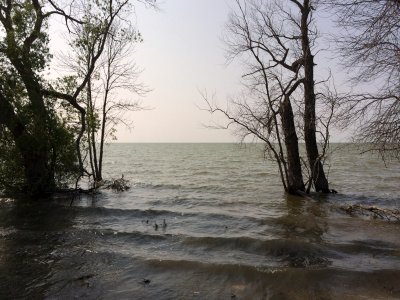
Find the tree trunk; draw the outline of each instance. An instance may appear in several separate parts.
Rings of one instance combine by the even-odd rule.
[[[280,109],[282,121],[282,126],[284,134],[287,157],[288,169],[287,187],[287,191],[291,194],[295,194],[299,191],[305,191],[305,187],[302,174],[300,157],[299,155],[298,140],[296,132],[292,107],[290,101],[289,96],[285,96],[285,98],[281,105]]]
[[[94,166],[94,181],[98,181],[102,179],[100,177],[99,174],[99,166],[97,158],[96,140],[95,137],[95,119],[94,121],[95,108],[93,104],[92,93],[91,79],[89,79],[87,85],[87,95],[88,109],[90,112],[89,117],[91,118],[89,122],[90,126],[88,126],[88,142],[90,153],[92,171]]]
[[[87,132],[87,138],[89,154],[89,162],[91,169],[92,175],[95,179],[96,177],[96,172],[94,166],[93,156],[92,153],[93,151],[91,142],[90,133],[90,127],[89,125]]]
[[[304,137],[306,148],[309,165],[311,171],[311,175],[316,191],[330,192],[329,185],[324,172],[323,166],[320,160],[318,147],[316,139],[316,118],[315,107],[316,99],[314,89],[314,59],[310,47],[310,43],[308,33],[308,18],[311,11],[310,0],[304,0],[304,6],[302,10],[301,28],[302,38],[302,46],[304,66],[304,99],[305,103],[304,116]]]
[[[28,195],[32,197],[39,197],[44,196],[53,191],[55,186],[53,173],[48,163],[48,159],[46,149],[37,148],[29,147],[18,147],[22,155],[24,164],[25,171],[25,175],[26,187]]]
[[[104,151],[105,133],[105,127],[107,119],[106,106],[104,102],[102,116],[101,132],[100,141],[99,160],[99,173],[100,181],[102,178],[102,173],[103,157]]]
[[[28,90],[32,108],[35,114],[32,118],[32,127],[28,130],[24,124],[15,113],[13,108],[4,95],[0,94],[0,123],[5,124],[13,136],[16,146],[22,157],[24,166],[26,191],[28,196],[36,198],[43,196],[54,189],[54,173],[49,163],[50,150],[49,145],[47,119],[46,112],[42,95],[36,90]],[[34,82],[27,86],[31,88],[36,83]]]

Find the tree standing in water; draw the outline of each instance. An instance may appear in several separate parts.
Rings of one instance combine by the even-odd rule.
[[[128,21],[117,21],[112,26],[106,39],[105,48],[93,73],[82,93],[81,101],[86,111],[86,130],[83,141],[83,151],[88,153],[89,172],[95,183],[102,181],[103,177],[103,160],[105,143],[111,138],[115,138],[116,126],[121,123],[130,128],[131,124],[122,117],[126,111],[136,111],[145,109],[137,98],[145,95],[148,91],[144,85],[138,81],[140,71],[132,59],[134,44],[142,41],[141,36]],[[70,42],[72,52],[64,56],[63,63],[67,68],[83,77],[88,73],[95,50],[102,37],[98,32],[100,25],[95,26],[75,26],[76,35]],[[90,6],[86,8],[86,19],[102,19],[95,16]],[[120,92],[125,92],[125,97],[136,98],[123,100],[117,97]]]
[[[129,8],[129,0],[109,0],[91,1],[93,11],[97,12],[100,19],[84,20],[84,11],[77,3],[61,4],[54,1],[28,0],[2,1],[0,5],[0,29],[1,33],[0,50],[1,77],[0,82],[0,135],[8,137],[2,141],[11,141],[17,155],[15,166],[22,168],[24,192],[33,197],[39,197],[52,192],[57,186],[56,178],[61,174],[71,174],[80,178],[85,172],[81,150],[81,141],[86,129],[86,110],[79,101],[79,97],[87,85],[106,46],[107,38],[114,23],[122,12]],[[79,82],[68,78],[56,84],[46,80],[44,71],[48,70],[51,57],[48,46],[49,38],[48,34],[49,18],[58,16],[63,19],[70,34],[75,34],[71,30],[73,24],[77,26],[96,26],[98,41],[94,46],[90,63],[85,74]],[[71,128],[68,123],[72,109],[79,117],[79,124]],[[144,2],[154,4],[154,0],[145,0]],[[3,170],[3,157],[0,161]]]
[[[312,44],[316,34],[310,29],[312,25],[313,19],[312,15],[314,8],[311,0],[305,0],[301,2],[296,0],[289,0],[298,7],[301,16],[298,26],[300,27],[301,47],[301,60],[304,73],[303,72],[304,106],[304,138],[309,166],[311,172],[311,176],[316,192],[321,191],[325,193],[330,193],[328,181],[326,177],[319,152],[316,136],[316,124],[317,120],[316,115],[316,98],[315,91],[314,68],[314,56],[312,52]]]
[[[286,191],[292,194],[298,194],[307,191],[313,182],[316,191],[330,192],[328,183],[321,162],[323,157],[319,153],[317,142],[316,115],[316,103],[314,73],[314,58],[311,47],[316,37],[314,31],[313,19],[311,2],[307,0],[300,2],[295,0],[279,1],[246,1],[236,0],[237,11],[232,12],[227,27],[226,43],[228,47],[228,58],[232,60],[242,57],[247,71],[243,76],[246,90],[240,97],[231,100],[230,107],[224,109],[214,105],[205,97],[209,105],[210,113],[219,112],[224,114],[229,120],[228,126],[235,125],[244,137],[250,135],[265,142],[266,148],[278,165],[282,183]],[[308,160],[307,168],[310,172],[309,185],[307,190],[304,183],[298,140],[299,133],[304,138]],[[300,128],[296,123],[304,122],[304,127]],[[325,149],[328,138],[324,137]]]

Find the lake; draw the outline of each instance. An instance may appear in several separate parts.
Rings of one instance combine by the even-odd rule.
[[[105,190],[95,196],[82,196],[74,200],[57,197],[51,202],[29,203],[7,199],[0,200],[0,299],[26,298],[31,299],[235,299],[400,299],[400,223],[366,215],[345,213],[340,207],[357,204],[400,210],[400,162],[383,162],[372,154],[361,155],[354,145],[336,144],[326,167],[331,185],[339,193],[330,195],[312,195],[314,200],[285,195],[275,165],[263,157],[262,145],[214,144],[113,144],[106,147],[105,177],[119,178],[122,174],[130,181],[131,189],[121,193]]]

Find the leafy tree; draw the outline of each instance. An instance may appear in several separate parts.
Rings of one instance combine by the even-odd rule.
[[[0,124],[8,130],[13,138],[16,147],[21,156],[24,169],[27,189],[30,194],[42,194],[45,190],[52,189],[55,183],[50,164],[51,138],[50,140],[51,120],[42,87],[44,82],[39,74],[43,71],[49,58],[48,51],[48,37],[44,29],[47,28],[46,16],[42,11],[41,4],[37,1],[7,1],[0,6],[0,21],[2,25],[2,38],[0,45],[1,62],[3,71],[0,89]],[[17,86],[19,93],[13,95],[13,90]]]
[[[72,165],[75,171],[76,163],[81,177],[85,172],[80,147],[82,137],[86,130],[86,110],[77,99],[87,85],[104,50],[112,25],[129,5],[128,0],[101,0],[85,1],[83,4],[92,6],[92,10],[99,14],[93,19],[85,19],[85,10],[77,3],[58,3],[54,1],[28,0],[0,1],[0,62],[2,75],[0,81],[0,130],[2,135],[13,141],[9,146],[14,148],[20,158],[19,165],[23,169],[25,191],[32,196],[41,196],[55,189],[59,179],[67,177],[72,171],[66,167]],[[48,46],[48,19],[54,16],[62,16],[70,34],[75,34],[72,29],[75,25],[79,27],[93,27],[93,31],[97,36],[97,42],[93,46],[92,56],[84,76],[75,76],[75,86],[66,93],[60,85],[46,81],[44,73],[51,59]],[[80,126],[68,127],[69,117],[62,113],[69,112],[72,107],[79,114]],[[71,146],[71,138],[75,138],[74,147]],[[150,0],[145,2],[150,4],[155,3]],[[0,144],[5,147],[4,139]],[[61,106],[64,110],[60,111]]]
[[[137,80],[140,72],[132,59],[133,53],[133,47],[135,43],[141,42],[141,36],[127,20],[115,22],[109,31],[104,50],[94,71],[88,81],[87,85],[80,98],[80,102],[86,111],[86,132],[83,140],[85,146],[82,150],[87,151],[89,159],[90,175],[93,176],[95,182],[101,181],[102,177],[104,150],[104,146],[109,138],[115,138],[116,125],[123,122],[128,128],[131,124],[122,117],[125,111],[135,111],[145,109],[141,105],[139,100],[133,99],[121,100],[117,95],[124,91],[130,98],[134,96],[143,96],[148,90]],[[100,25],[82,27],[78,25],[74,30],[76,34],[70,42],[72,53],[66,55],[62,58],[63,62],[71,71],[83,76],[87,74],[93,56],[93,52],[100,40],[98,29]],[[90,6],[86,8],[87,19],[100,19]]]

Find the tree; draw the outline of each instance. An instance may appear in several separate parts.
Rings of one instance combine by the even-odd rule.
[[[131,26],[122,29],[121,24],[116,24],[112,29],[112,33],[107,42],[103,63],[101,65],[101,90],[100,113],[101,117],[100,124],[101,127],[98,134],[99,148],[98,173],[95,179],[102,180],[104,146],[109,136],[115,139],[114,133],[118,124],[123,123],[126,127],[131,128],[131,124],[124,119],[124,113],[128,111],[139,111],[145,109],[141,104],[139,100],[131,100],[133,99],[122,100],[115,95],[123,91],[130,93],[128,97],[139,96],[144,96],[149,90],[137,80],[141,72],[132,59],[134,43],[142,41],[140,33],[135,31]]]
[[[129,21],[122,18],[113,24],[107,36],[104,52],[100,57],[98,63],[83,92],[80,100],[86,111],[86,130],[83,141],[85,146],[81,150],[88,153],[90,173],[96,183],[102,180],[104,145],[109,138],[115,138],[116,125],[123,123],[130,129],[130,124],[123,117],[125,111],[136,111],[144,109],[138,99],[121,100],[117,95],[123,92],[129,96],[143,96],[148,90],[137,80],[140,72],[133,60],[133,48],[134,44],[142,41],[140,33],[136,31]],[[101,37],[97,34],[100,24],[82,27],[78,25],[74,26],[75,37],[69,42],[72,52],[64,55],[61,59],[63,64],[74,73],[82,77],[86,76],[94,53],[95,45],[99,42]],[[86,14],[85,18],[89,20],[96,19],[101,20],[89,5],[85,8]]]
[[[0,123],[11,135],[22,161],[27,189],[30,194],[41,194],[54,187],[54,176],[50,161],[51,153],[51,133],[52,125],[50,113],[46,101],[46,97],[43,87],[43,80],[39,74],[43,71],[49,58],[47,43],[48,37],[44,29],[47,25],[46,21],[50,13],[44,13],[40,2],[35,0],[22,2],[16,1],[2,2],[0,8],[0,17],[2,36],[0,47],[1,62],[3,71],[0,89]],[[16,86],[19,93],[12,93]]]
[[[21,159],[21,165],[24,171],[24,183],[28,194],[32,196],[39,196],[53,191],[56,185],[56,163],[60,158],[58,150],[63,148],[58,139],[61,130],[71,138],[71,133],[60,118],[56,103],[60,101],[75,109],[79,113],[81,125],[79,131],[75,136],[75,160],[78,164],[80,177],[84,171],[80,147],[82,137],[86,129],[86,112],[77,99],[86,86],[94,71],[96,64],[104,50],[111,27],[122,11],[128,7],[128,0],[122,1],[105,0],[99,1],[91,1],[94,10],[98,11],[102,20],[84,20],[82,8],[75,3],[62,7],[54,1],[26,0],[22,1],[2,1],[0,5],[1,38],[0,47],[0,61],[2,69],[2,76],[0,82],[0,124],[2,133],[10,136]],[[67,93],[63,90],[57,89],[58,85],[49,83],[44,77],[44,72],[50,60],[48,45],[48,19],[53,16],[61,16],[65,21],[67,28],[71,31],[71,25],[90,26],[92,21],[96,21],[98,41],[94,46],[91,60],[86,73],[71,92]],[[154,3],[150,0],[145,2]]]
[[[291,0],[291,2],[298,6],[301,15],[299,24],[300,30],[302,55],[301,56],[301,60],[304,70],[304,79],[303,83],[304,91],[304,138],[311,175],[316,191],[321,191],[326,193],[330,192],[328,182],[322,165],[316,138],[316,98],[315,93],[314,64],[314,56],[312,53],[312,42],[310,39],[310,35],[315,35],[315,33],[310,32],[311,24],[313,20],[312,13],[315,8],[312,5],[312,0],[303,0],[302,3],[296,0]]]
[[[345,126],[354,121],[359,121],[360,125],[356,131],[356,142],[368,143],[370,151],[377,151],[384,157],[394,157],[400,160],[400,27],[400,0],[380,0],[376,1],[360,0],[342,0],[334,1],[324,0],[329,9],[334,9],[336,13],[336,22],[341,34],[336,36],[337,49],[345,67],[353,72],[352,85],[353,90],[362,90],[362,92],[349,92],[341,97],[343,110],[342,119]],[[373,90],[371,86],[377,87]]]
[[[316,136],[316,98],[314,90],[314,63],[311,48],[314,37],[311,32],[312,16],[312,7],[310,2],[306,0],[301,3],[294,0],[289,0],[284,3],[280,1],[244,1],[236,0],[238,11],[232,13],[227,26],[228,35],[226,39],[229,59],[243,58],[247,71],[243,76],[247,92],[238,99],[231,99],[231,106],[225,109],[213,105],[208,101],[210,112],[222,112],[230,121],[228,125],[236,125],[241,132],[243,137],[250,135],[265,142],[267,149],[278,165],[282,183],[286,191],[293,194],[305,191],[298,142],[300,128],[296,128],[296,120],[303,116],[305,140],[311,179],[317,191],[329,192],[328,183],[325,176],[321,162],[322,158],[318,151]],[[301,111],[295,111],[292,106],[294,101]]]

